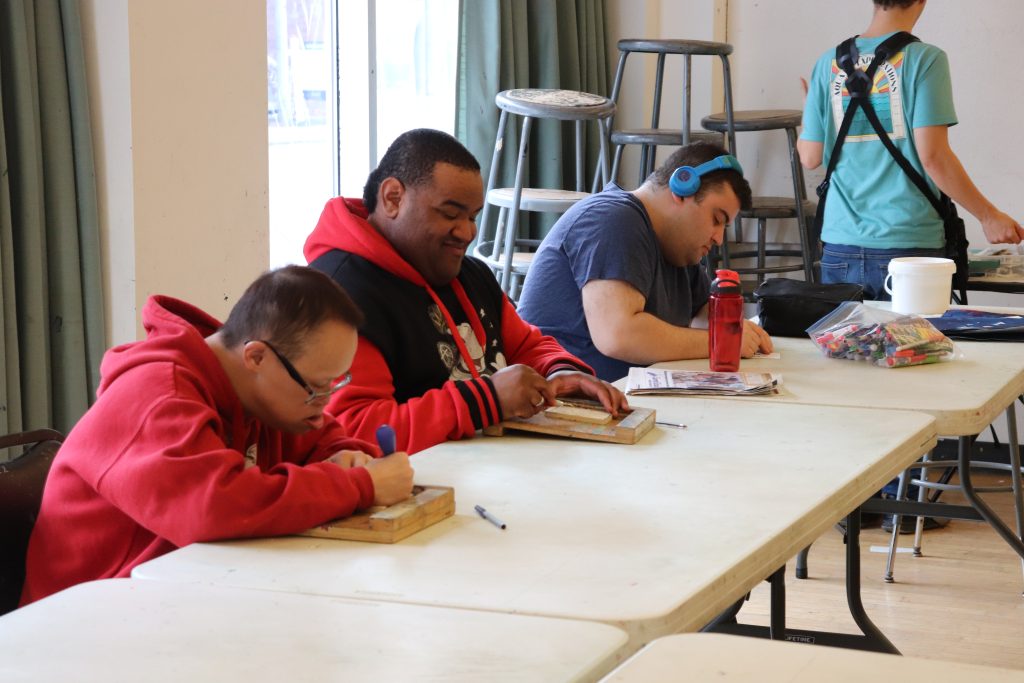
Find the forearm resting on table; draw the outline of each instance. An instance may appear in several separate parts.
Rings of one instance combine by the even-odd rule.
[[[590,281],[583,289],[584,312],[594,344],[602,354],[630,363],[647,365],[658,361],[707,357],[708,351],[707,331],[681,327],[664,322],[652,314],[644,312],[645,298],[629,284],[619,281]]]
[[[708,357],[708,335],[706,330],[681,327],[669,324],[648,313],[639,312],[597,335],[591,328],[595,345],[604,355],[639,365],[647,365],[661,361],[703,358]]]

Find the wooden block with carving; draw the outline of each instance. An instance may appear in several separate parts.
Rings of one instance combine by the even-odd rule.
[[[412,494],[408,499],[387,507],[378,506],[312,528],[299,535],[336,539],[384,543],[394,543],[453,515],[455,510],[454,490],[450,487],[430,486],[415,486]]]
[[[559,401],[558,405],[545,409],[544,414],[550,418],[594,424],[608,424],[612,419],[611,414],[605,411],[602,407],[598,408],[580,407]]]
[[[562,400],[563,406],[584,409],[590,412],[601,412],[610,418],[602,424],[587,423],[550,415],[551,408],[541,412],[528,419],[510,419],[484,429],[482,433],[492,436],[501,436],[508,430],[526,431],[580,439],[628,444],[634,444],[654,427],[656,415],[654,409],[635,407],[613,419],[598,402],[585,399],[574,398],[570,400]]]

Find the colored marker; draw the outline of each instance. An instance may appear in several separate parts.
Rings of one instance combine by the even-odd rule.
[[[384,456],[394,453],[396,449],[396,436],[393,428],[387,424],[381,424],[376,431],[376,440]]]
[[[477,504],[474,508],[477,513],[483,518],[490,522],[502,530],[506,529],[506,524],[502,521],[491,514],[486,509]]]

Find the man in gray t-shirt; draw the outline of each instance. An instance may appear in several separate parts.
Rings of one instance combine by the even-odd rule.
[[[525,281],[518,308],[521,317],[557,339],[566,349],[592,366],[599,377],[611,381],[627,375],[629,367],[666,360],[707,357],[706,306],[710,284],[699,262],[713,246],[721,244],[725,227],[731,223],[742,206],[750,206],[750,187],[736,166],[714,167],[728,155],[723,148],[707,143],[693,143],[679,149],[638,188],[630,193],[611,183],[603,191],[576,204],[559,219],[538,250]],[[744,358],[772,348],[769,336],[749,320],[745,325],[742,352]],[[681,166],[697,171],[698,188],[689,195],[674,192],[669,181]]]

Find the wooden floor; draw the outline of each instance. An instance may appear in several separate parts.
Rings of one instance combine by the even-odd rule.
[[[867,614],[904,655],[995,666],[1024,670],[1024,576],[1020,559],[986,523],[953,520],[944,528],[924,532],[921,558],[902,553],[897,556],[893,585],[883,581],[886,552],[870,552],[871,546],[888,546],[889,534],[870,528],[862,533],[862,595]],[[794,561],[787,565],[787,625],[797,628],[852,633],[858,632],[846,606],[844,580],[844,547],[840,533],[830,532],[814,543],[809,558],[809,579],[797,580],[793,573]],[[768,624],[769,588],[765,583],[754,591],[738,617],[742,623]],[[986,494],[986,500],[1014,529],[1012,497],[1008,494]],[[1004,481],[1007,477],[974,475],[976,485]],[[900,547],[912,547],[913,535],[900,536]],[[943,493],[943,501],[960,502],[963,498],[953,493]]]

